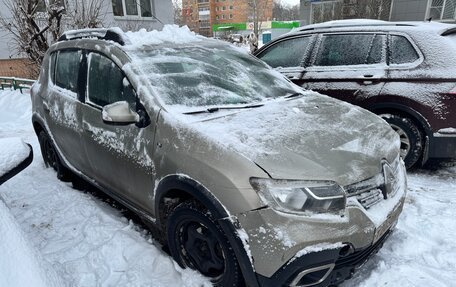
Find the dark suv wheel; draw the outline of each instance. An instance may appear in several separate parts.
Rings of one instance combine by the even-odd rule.
[[[423,151],[423,138],[422,134],[419,129],[414,123],[411,119],[392,114],[381,114],[380,116],[387,122],[388,122],[395,132],[399,135],[400,139],[400,152],[403,159],[407,168],[410,168],[417,164],[422,155]]]
[[[226,237],[218,224],[213,220],[209,211],[193,202],[184,202],[176,207],[168,219],[167,226],[167,236],[170,252],[176,262],[183,268],[188,267],[199,271],[205,276],[209,277],[215,286],[244,286],[244,281],[236,257]]]

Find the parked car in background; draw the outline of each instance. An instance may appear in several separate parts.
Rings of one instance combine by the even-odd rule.
[[[255,55],[290,78],[293,82],[301,86],[362,107],[382,117],[401,137],[401,154],[405,161],[407,167],[418,166],[425,163],[430,159],[441,159],[456,158],[456,25],[436,23],[402,22],[397,23],[372,20],[341,20],[301,27],[269,43],[259,50]]]
[[[169,247],[170,253],[180,266],[198,270],[217,286],[311,286],[329,286],[343,281],[380,248],[395,226],[404,203],[406,184],[405,168],[400,158],[399,137],[385,122],[375,115],[353,105],[312,92],[306,92],[253,56],[229,44],[196,36],[184,28],[165,26],[164,31],[124,33],[118,29],[79,30],[66,33],[46,53],[39,79],[32,89],[33,124],[45,162],[56,170],[59,178],[68,179],[77,174],[130,208],[155,227],[157,239]]]

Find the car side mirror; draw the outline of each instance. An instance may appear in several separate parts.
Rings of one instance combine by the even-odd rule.
[[[140,117],[137,113],[131,110],[128,102],[124,101],[120,101],[109,105],[104,106],[102,112],[102,118],[104,123],[114,125],[126,125],[135,123],[139,122]]]
[[[28,144],[24,143],[20,138],[4,138],[0,140],[0,185],[4,184],[3,183],[16,175],[28,166],[33,160],[33,151],[32,147]]]

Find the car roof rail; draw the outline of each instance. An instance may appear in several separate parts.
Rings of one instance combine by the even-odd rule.
[[[126,37],[123,31],[119,28],[91,28],[89,29],[83,29],[66,31],[59,37],[58,41],[65,41],[77,39],[89,39],[93,38],[101,40],[112,41],[117,43],[123,46],[129,42]]]
[[[410,27],[417,26],[412,24],[406,23],[351,23],[349,24],[333,24],[323,25],[315,24],[319,26],[313,27],[307,27],[305,26],[297,29],[294,31],[300,32],[316,30],[324,29],[339,28],[363,27],[380,27],[385,26]]]

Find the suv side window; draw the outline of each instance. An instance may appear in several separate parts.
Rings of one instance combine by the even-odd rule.
[[[80,64],[80,60],[82,55],[82,51],[70,50],[59,51],[57,58],[55,72],[55,84],[60,87],[67,90],[77,93],[78,91],[78,81]]]
[[[390,41],[390,64],[398,64],[411,63],[419,59],[419,56],[413,46],[406,37],[395,35],[391,35]]]
[[[89,53],[89,60],[88,85],[88,101],[101,107],[119,101],[126,101],[133,105],[135,102],[135,94],[129,82],[119,67],[112,61],[106,57],[96,53]]]
[[[269,48],[257,57],[269,64],[272,68],[281,67],[296,67],[301,66],[301,63],[304,59],[305,54],[310,42],[311,37],[306,37],[294,38],[282,41],[276,44]]]
[[[327,35],[323,35],[319,47],[314,65],[319,66],[329,66],[352,65],[375,64],[383,62],[383,49],[386,36],[384,35],[368,34],[329,34]]]

